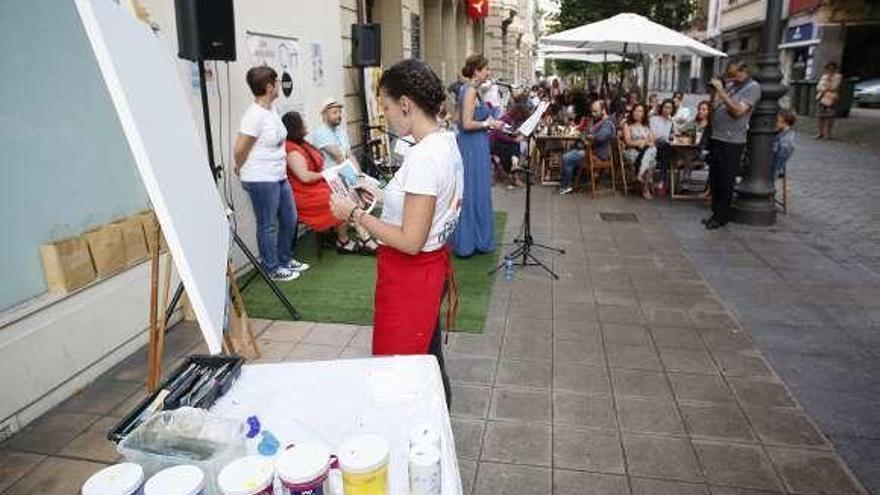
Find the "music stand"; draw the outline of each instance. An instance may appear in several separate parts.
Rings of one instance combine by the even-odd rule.
[[[522,267],[533,266],[539,266],[555,279],[559,279],[558,274],[531,253],[533,247],[542,249],[560,254],[566,254],[563,249],[549,246],[535,242],[532,237],[530,225],[531,221],[531,194],[532,176],[531,163],[529,163],[529,168],[524,168],[518,171],[526,174],[525,207],[523,222],[521,232],[521,236],[514,239],[513,242],[517,246],[514,250],[507,254],[500,264],[488,272],[489,276],[495,273],[505,265],[507,258],[513,259],[513,265]]]

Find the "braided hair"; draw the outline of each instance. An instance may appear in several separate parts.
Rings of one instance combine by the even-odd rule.
[[[383,74],[379,82],[379,86],[387,95],[397,100],[404,96],[408,97],[412,102],[428,115],[435,116],[440,112],[441,107],[446,97],[443,85],[440,79],[426,63],[416,59],[405,59],[389,67]]]

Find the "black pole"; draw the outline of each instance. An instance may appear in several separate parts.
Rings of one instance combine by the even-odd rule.
[[[204,128],[206,140],[209,168],[213,177],[215,182],[219,179],[220,171],[215,162],[213,146],[212,129],[210,121],[206,77],[204,66],[204,60],[199,59],[196,63],[198,64],[199,78]]]
[[[772,145],[776,131],[775,120],[780,107],[778,101],[786,92],[786,88],[781,84],[782,76],[779,64],[779,46],[781,27],[781,12],[782,0],[768,0],[766,18],[761,39],[761,49],[756,77],[761,86],[762,94],[751,117],[748,139],[749,161],[743,180],[736,188],[737,196],[733,206],[733,221],[753,225],[773,225],[776,221],[776,208],[774,203],[775,189],[772,173],[773,150]]]

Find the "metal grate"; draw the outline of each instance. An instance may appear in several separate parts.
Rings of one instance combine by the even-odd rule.
[[[599,215],[601,220],[607,222],[638,222],[637,214],[631,213],[602,212],[600,212]]]

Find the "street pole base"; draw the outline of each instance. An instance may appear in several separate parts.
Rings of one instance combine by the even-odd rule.
[[[760,226],[770,226],[775,224],[777,212],[775,205],[770,201],[763,200],[759,201],[751,200],[738,201],[733,205],[732,218],[733,222],[742,224]]]

